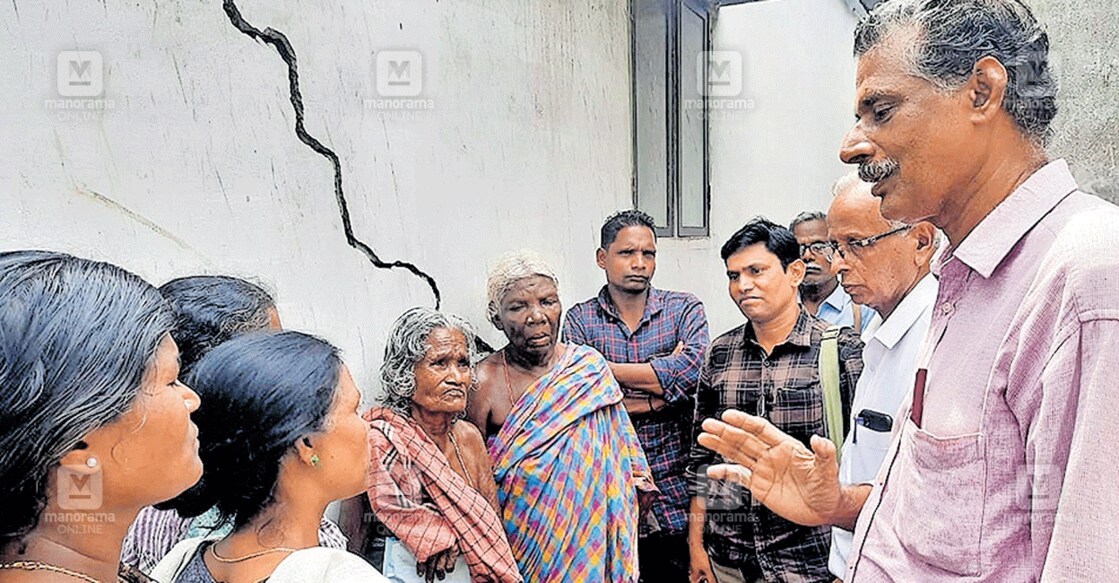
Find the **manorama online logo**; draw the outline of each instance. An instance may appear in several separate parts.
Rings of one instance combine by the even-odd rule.
[[[385,50],[375,53],[373,72],[377,98],[363,100],[365,109],[376,110],[379,116],[394,119],[415,119],[421,112],[434,109],[434,99],[421,97],[424,92],[424,61],[422,53],[415,50]]]
[[[744,70],[742,54],[737,51],[727,51],[702,51],[696,54],[695,71],[707,74],[696,74],[696,94],[702,97],[695,99],[684,99],[685,109],[704,111],[706,116],[712,119],[729,116],[739,111],[754,109],[755,103],[753,99],[744,98]]]
[[[106,533],[106,524],[116,523],[116,514],[109,512],[98,512],[103,506],[103,475],[100,469],[93,470],[79,466],[71,467],[63,466],[57,469],[56,480],[57,497],[59,512],[49,512],[42,514],[41,523],[49,525],[60,533],[98,535]]]
[[[57,57],[55,75],[57,99],[46,99],[45,104],[46,109],[56,111],[60,120],[88,120],[97,119],[103,111],[115,109],[116,105],[115,100],[104,98],[105,65],[103,56],[99,51],[91,50],[60,51]]]
[[[63,510],[87,511],[100,509],[103,503],[103,476],[100,470],[91,471],[87,469],[63,467],[57,469],[56,483],[58,505]]]

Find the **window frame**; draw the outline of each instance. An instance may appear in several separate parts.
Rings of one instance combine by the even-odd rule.
[[[710,236],[711,180],[710,157],[710,132],[708,100],[705,91],[699,95],[702,105],[702,192],[703,226],[685,226],[681,225],[682,205],[680,175],[682,108],[681,50],[683,30],[681,25],[683,10],[690,10],[704,21],[702,45],[704,52],[711,50],[711,40],[716,7],[708,0],[630,0],[630,58],[632,146],[633,173],[631,183],[633,208],[641,208],[639,176],[641,166],[638,124],[638,93],[640,86],[637,77],[637,12],[633,4],[642,1],[658,2],[666,20],[664,87],[665,97],[662,113],[665,120],[665,182],[667,186],[665,215],[668,225],[658,225],[655,230],[658,237],[701,238]],[[708,66],[696,71],[706,81]]]

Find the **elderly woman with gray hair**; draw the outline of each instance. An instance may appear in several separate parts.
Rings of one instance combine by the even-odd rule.
[[[458,318],[426,308],[413,308],[404,313],[395,323],[389,337],[381,370],[384,393],[381,405],[364,414],[370,424],[369,439],[372,460],[368,483],[368,500],[373,513],[394,535],[386,541],[382,573],[394,582],[428,581],[435,580],[510,583],[522,581],[496,510],[496,487],[480,431],[470,423],[459,423],[475,385],[473,361],[474,334],[468,324]]]
[[[503,256],[491,270],[488,279],[490,321],[508,337],[508,344],[479,364],[479,394],[469,402],[469,418],[494,438],[488,449],[494,465],[503,522],[522,574],[533,583],[568,581],[637,582],[637,538],[639,515],[638,493],[655,494],[650,470],[624,406],[622,391],[601,354],[589,347],[558,343],[562,310],[556,274],[536,252],[522,251]]]

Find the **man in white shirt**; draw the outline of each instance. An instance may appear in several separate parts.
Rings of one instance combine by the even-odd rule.
[[[885,220],[880,213],[880,200],[871,195],[871,186],[853,173],[840,179],[834,189],[835,197],[828,213],[828,232],[831,243],[830,260],[845,289],[855,303],[868,305],[878,312],[862,332],[864,370],[857,383],[851,411],[851,428],[841,449],[839,479],[842,484],[868,483],[874,479],[890,445],[893,419],[913,382],[919,348],[929,327],[938,284],[928,268],[935,249],[936,231],[930,223],[922,222],[910,226]],[[852,531],[834,527],[828,569],[838,577],[843,578],[853,538]]]

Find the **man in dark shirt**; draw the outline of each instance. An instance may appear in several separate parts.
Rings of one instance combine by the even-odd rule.
[[[796,239],[788,229],[761,218],[750,221],[724,244],[721,251],[729,282],[727,291],[749,321],[713,340],[700,374],[694,419],[716,418],[731,407],[765,417],[782,430],[806,443],[813,434],[825,435],[824,399],[820,381],[819,363],[822,338],[830,324],[809,314],[797,301],[797,291],[805,272]],[[812,583],[832,581],[827,565],[831,537],[827,528],[802,527],[775,515],[734,482],[707,481],[704,467],[721,461],[716,454],[693,443],[689,464],[691,504],[688,539],[691,562],[691,581]],[[838,338],[839,383],[844,419],[848,417],[855,386],[862,369],[862,342],[851,328],[841,328]]]
[[[569,309],[563,329],[563,342],[589,345],[603,354],[625,393],[625,403],[661,494],[640,526],[639,555],[641,581],[685,581],[689,573],[686,539],[688,497],[686,473],[696,384],[702,359],[709,340],[707,321],[702,303],[693,294],[656,289],[651,286],[657,253],[653,219],[641,211],[629,210],[612,215],[601,228],[600,247],[596,252],[597,265],[605,271],[607,282],[598,295]]]

